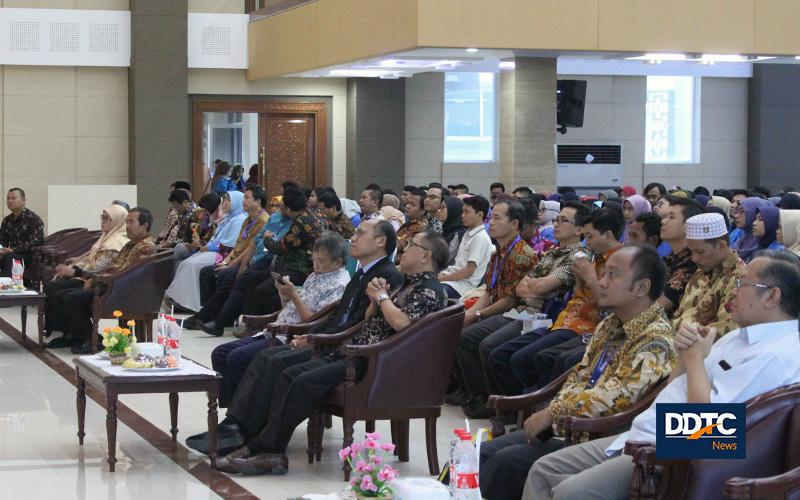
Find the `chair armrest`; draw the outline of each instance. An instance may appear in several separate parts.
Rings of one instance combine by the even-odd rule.
[[[769,498],[789,498],[789,493],[794,491],[800,488],[800,466],[779,475],[769,477],[757,478],[749,478],[735,477],[726,481],[725,486],[725,497],[737,500]]]
[[[357,333],[362,327],[365,321],[362,321],[346,330],[345,331],[333,334],[310,334],[305,337],[309,344],[312,344],[316,348],[323,346],[331,346],[329,345],[337,346],[343,343]]]
[[[242,317],[242,321],[247,328],[254,330],[259,330],[264,329],[267,325],[276,321],[278,316],[279,312],[276,312],[271,314],[254,316],[249,315],[245,315]]]
[[[507,396],[493,395],[489,397],[487,404],[488,408],[494,408],[499,415],[505,412],[525,411],[536,405],[549,401],[556,395],[565,381],[569,372],[567,372],[559,377],[543,388],[537,391],[528,394],[517,396]]]
[[[654,447],[652,443],[644,441],[626,441],[623,451],[624,454],[634,457],[634,462],[636,457],[639,450],[649,447]]]

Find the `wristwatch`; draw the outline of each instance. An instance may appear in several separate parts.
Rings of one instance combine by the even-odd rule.
[[[390,297],[389,296],[386,292],[382,292],[384,293],[379,294],[377,298],[379,304],[386,300],[389,300]]]
[[[477,319],[477,321],[481,321],[482,319],[481,313],[480,310],[477,310],[475,313],[475,315]]]

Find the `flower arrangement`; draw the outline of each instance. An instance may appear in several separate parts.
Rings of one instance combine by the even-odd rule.
[[[353,475],[349,484],[359,497],[376,498],[376,497],[391,498],[392,490],[387,483],[396,478],[400,475],[397,470],[384,463],[384,459],[378,452],[392,453],[396,446],[390,443],[380,444],[381,435],[377,432],[367,433],[364,441],[360,443],[355,443],[339,451],[339,458],[350,465]]]
[[[136,343],[135,330],[135,320],[129,320],[126,325],[131,328],[123,328],[119,326],[104,328],[102,335],[103,336],[102,343],[104,350],[110,354],[115,354],[120,355],[129,353],[131,349],[131,344]],[[123,311],[116,310],[112,313],[115,318],[119,318],[123,316]]]

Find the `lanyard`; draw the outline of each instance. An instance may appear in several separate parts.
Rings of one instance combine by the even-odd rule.
[[[511,250],[521,239],[519,235],[518,234],[508,247],[505,254],[502,259],[498,258],[495,262],[493,270],[490,288],[494,289],[496,283],[499,275],[498,270],[498,266],[501,273],[504,268],[505,263],[509,255]]]
[[[610,340],[606,342],[606,343],[600,357],[595,365],[590,379],[586,387],[588,389],[594,387],[598,380],[610,363],[611,359],[611,356],[608,350]]]
[[[249,231],[258,220],[261,214],[265,211],[262,209],[245,228],[243,232],[241,238],[244,239],[242,240],[247,239]]]

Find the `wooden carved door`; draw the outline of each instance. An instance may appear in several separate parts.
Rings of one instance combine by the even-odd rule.
[[[261,178],[270,199],[282,192],[281,186],[284,181],[291,180],[301,186],[314,187],[317,176],[315,158],[315,115],[294,114],[262,113],[259,117],[259,139],[261,168],[264,173]]]

